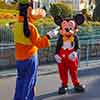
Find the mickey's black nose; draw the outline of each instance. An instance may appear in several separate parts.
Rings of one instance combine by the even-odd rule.
[[[67,28],[65,29],[67,33],[68,32],[71,30]]]

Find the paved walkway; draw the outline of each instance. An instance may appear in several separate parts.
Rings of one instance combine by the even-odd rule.
[[[57,65],[55,62],[54,64],[42,65],[39,66],[38,70],[38,74],[39,76],[43,75],[47,75],[55,73],[57,73]],[[100,66],[100,60],[94,60],[92,61],[88,61],[88,63],[85,61],[81,61],[79,66],[79,70],[88,69],[98,67]],[[5,70],[0,71],[0,78],[7,77],[15,76],[16,74],[16,69],[14,68],[15,69]]]
[[[83,93],[79,93],[81,94],[74,93],[70,91],[64,95],[61,96],[60,94],[60,96],[57,94],[58,88],[60,85],[59,81],[60,82],[58,75],[59,74],[47,75],[49,76],[40,77],[38,78],[37,91],[37,100],[100,100],[100,67],[97,67],[95,68],[80,70],[79,73],[79,77],[81,82],[86,85],[86,91]],[[70,81],[69,82],[69,86],[72,87],[72,85]]]
[[[99,62],[97,63],[90,63],[87,67],[85,63],[81,63],[81,65],[79,69],[79,78],[82,83],[86,85],[86,91],[83,93],[78,94],[76,93],[71,92],[73,91],[69,91],[64,95],[59,95],[57,94],[58,88],[60,85],[60,83],[59,76],[57,72],[57,68],[56,64],[46,65],[39,66],[39,70],[38,75],[39,75],[37,83],[36,94],[36,100],[100,100],[100,64]],[[13,70],[9,70],[0,72],[0,100],[12,100],[13,95],[15,87],[16,70],[14,68]],[[69,86],[72,87],[72,84],[69,78]]]

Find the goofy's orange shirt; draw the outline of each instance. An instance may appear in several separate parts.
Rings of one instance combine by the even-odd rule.
[[[50,44],[49,40],[48,40],[47,36],[45,36],[41,37],[38,32],[37,28],[30,22],[29,23],[29,28],[31,33],[29,38],[25,37],[23,31],[23,20],[22,22],[21,17],[19,17],[18,20],[18,22],[16,22],[13,29],[14,35],[14,39],[16,47],[16,60],[24,60],[28,59],[37,53],[38,49],[41,48],[45,48],[49,46]]]

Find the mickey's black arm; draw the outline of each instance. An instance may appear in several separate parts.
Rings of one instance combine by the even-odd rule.
[[[76,52],[79,48],[80,50],[79,44],[79,40],[77,35],[75,35],[74,38],[75,44],[74,49]]]
[[[63,44],[63,42],[62,35],[59,35],[56,46],[56,49],[55,54],[58,54],[60,49]]]

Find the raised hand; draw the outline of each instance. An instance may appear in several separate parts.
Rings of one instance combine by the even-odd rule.
[[[47,36],[48,34],[50,38],[56,37],[59,32],[58,28],[59,30],[59,27],[56,28],[48,32],[47,31]]]

